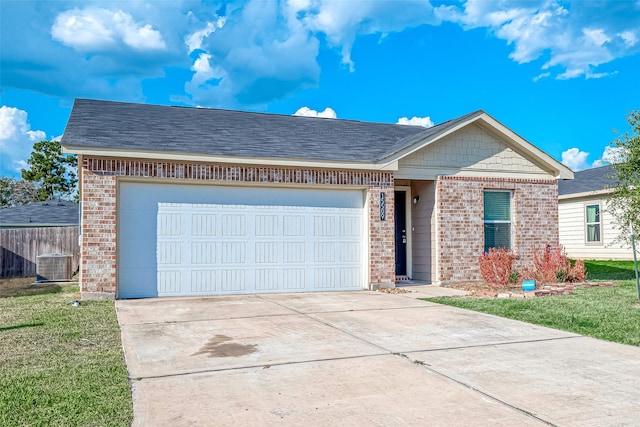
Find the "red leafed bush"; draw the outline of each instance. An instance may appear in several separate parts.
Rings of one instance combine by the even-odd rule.
[[[566,277],[566,274],[571,267],[568,259],[559,248],[552,250],[548,245],[542,252],[542,254],[536,251],[533,256],[534,266],[534,273],[536,281],[543,283],[551,283],[560,281],[564,282],[566,280],[559,280],[558,275],[562,276],[564,271]]]
[[[586,270],[584,262],[581,260],[576,260],[575,264],[571,269],[568,275],[568,282],[584,282],[586,279]]]
[[[490,248],[488,253],[481,254],[478,259],[481,275],[487,283],[497,287],[508,288],[510,277],[512,270],[513,262],[518,256],[503,248],[498,249]]]
[[[534,252],[534,267],[532,271],[528,272],[538,283],[571,282],[577,282],[585,280],[586,273],[583,261],[579,260],[572,267],[570,261],[561,248],[552,249],[548,246],[542,251],[542,255],[538,252]]]

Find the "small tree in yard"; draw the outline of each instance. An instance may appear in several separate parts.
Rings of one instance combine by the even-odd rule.
[[[75,197],[77,180],[77,160],[76,156],[63,155],[59,141],[40,141],[34,145],[31,157],[27,160],[28,168],[22,170],[22,178],[27,181],[34,182],[40,190],[39,200],[45,200],[59,198],[68,198]]]
[[[609,208],[617,220],[617,226],[620,231],[617,241],[629,244],[632,230],[637,234],[640,229],[640,109],[632,112],[626,117],[631,129],[611,142],[617,157],[612,165],[614,172],[612,177],[616,182],[613,192],[609,200]]]

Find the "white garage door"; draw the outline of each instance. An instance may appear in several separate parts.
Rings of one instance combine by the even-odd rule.
[[[118,298],[286,292],[307,292],[362,289],[365,285],[366,246],[364,212],[364,192],[356,190],[342,191],[332,190],[282,189],[188,185],[163,185],[125,182],[120,185],[118,217]]]

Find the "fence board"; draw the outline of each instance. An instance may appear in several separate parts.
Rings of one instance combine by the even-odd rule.
[[[79,263],[78,226],[70,227],[55,227],[0,229],[0,278],[29,277],[36,275],[36,257],[45,253],[72,254],[73,270],[77,271]]]

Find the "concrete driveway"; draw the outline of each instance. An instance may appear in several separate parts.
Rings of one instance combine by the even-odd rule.
[[[576,426],[640,425],[640,348],[615,344],[538,326],[421,301],[415,298],[448,290],[431,287],[416,287],[411,294],[392,295],[368,291],[312,294],[291,294],[133,300],[120,300],[116,304],[134,400],[134,426],[199,426],[256,425],[327,426],[473,425],[508,426],[547,425]]]

